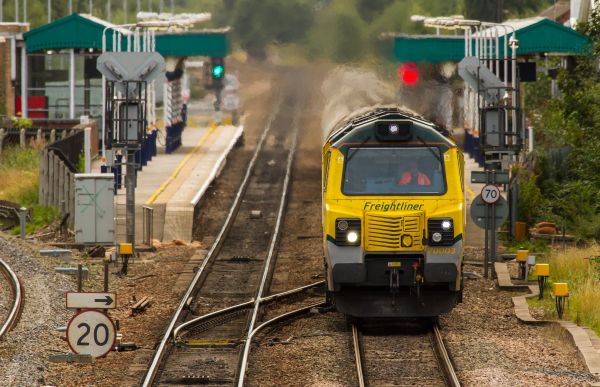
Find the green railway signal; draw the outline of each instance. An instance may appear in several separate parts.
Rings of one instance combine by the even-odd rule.
[[[224,58],[220,57],[211,58],[211,65],[210,72],[212,80],[212,89],[223,89],[223,82],[225,75],[225,65]]]
[[[223,66],[219,64],[219,65],[214,66],[212,69],[212,74],[214,78],[222,78],[224,74],[225,71]]]

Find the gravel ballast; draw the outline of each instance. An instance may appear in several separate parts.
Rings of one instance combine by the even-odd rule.
[[[0,233],[0,257],[7,262],[20,278],[24,288],[25,298],[23,311],[18,324],[13,331],[9,332],[0,343],[0,384],[4,386],[32,386],[45,384],[44,373],[48,365],[47,360],[50,353],[60,353],[65,352],[67,344],[60,338],[62,334],[56,331],[56,327],[65,325],[69,314],[64,307],[64,293],[74,289],[75,283],[72,279],[63,275],[54,273],[53,268],[57,266],[57,261],[46,257],[42,258],[34,251],[32,245]]]

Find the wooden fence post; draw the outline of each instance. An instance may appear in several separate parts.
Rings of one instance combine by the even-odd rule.
[[[51,144],[55,142],[56,140],[56,129],[52,129],[50,132],[50,139],[49,143]]]

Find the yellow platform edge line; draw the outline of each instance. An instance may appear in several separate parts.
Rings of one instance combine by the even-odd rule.
[[[214,122],[210,124],[210,125],[207,131],[200,139],[194,148],[190,151],[189,151],[185,157],[178,165],[172,173],[161,185],[151,196],[145,203],[145,205],[149,205],[153,203],[158,197],[178,175],[183,167],[187,162],[198,150],[216,129],[219,126]]]

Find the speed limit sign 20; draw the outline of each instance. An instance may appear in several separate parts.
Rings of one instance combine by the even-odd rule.
[[[116,332],[115,327],[111,319],[105,314],[96,310],[85,310],[72,317],[67,326],[67,341],[72,351],[78,354],[86,354],[95,357],[101,357],[106,355],[114,347],[116,336]]]
[[[483,187],[483,188],[481,192],[481,197],[484,202],[488,204],[494,204],[500,200],[501,194],[500,195],[500,190],[496,185],[492,184],[488,184]]]

